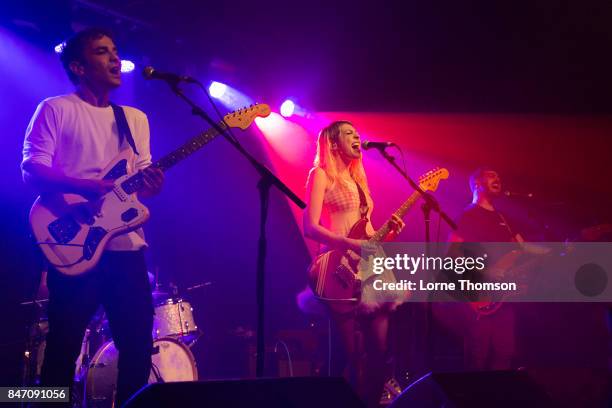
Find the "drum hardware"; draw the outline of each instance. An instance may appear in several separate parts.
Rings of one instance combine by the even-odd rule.
[[[153,362],[151,366],[151,371],[155,378],[157,383],[165,383],[165,382],[161,375],[159,368]]]
[[[42,365],[42,360],[46,343],[45,340],[48,330],[48,323],[45,312],[45,305],[49,299],[33,299],[35,300],[21,302],[20,306],[34,306],[31,323],[26,327],[27,331],[26,335],[25,346],[22,356],[22,383],[25,385],[37,385],[40,380],[40,373]],[[23,344],[23,340],[16,343]]]
[[[178,339],[168,337],[154,340],[152,351],[152,367],[148,383],[186,381],[197,381],[198,377],[195,359],[188,346],[184,344]],[[102,346],[95,354],[88,369],[85,390],[87,405],[99,408],[111,408],[115,396],[117,373],[118,353],[113,342],[109,341]]]
[[[152,293],[153,304],[155,305],[167,299],[171,298],[171,297],[170,293],[162,290],[161,291],[157,285],[155,289]]]
[[[196,325],[193,315],[193,308],[190,303],[179,297],[177,287],[172,285],[166,292],[157,285],[152,293],[155,308],[152,357],[152,365],[149,382],[195,381],[198,377],[195,359],[190,349],[204,333]],[[112,407],[116,392],[116,383],[118,354],[110,337],[110,332],[105,314],[99,312],[92,319],[85,332],[81,345],[81,351],[75,365],[73,392],[76,400],[97,408]],[[48,331],[48,321],[40,317],[48,299],[42,299],[21,303],[36,306],[40,313],[36,316],[37,321],[28,328],[28,343],[23,355],[24,384],[37,385],[39,381],[46,343],[46,335]],[[210,281],[187,289],[192,290],[208,286]]]
[[[190,303],[180,298],[170,298],[158,303],[155,307],[155,313],[153,329],[153,339],[166,337],[181,338],[185,343],[189,343],[199,337],[198,328],[194,321],[193,310]]]
[[[209,282],[206,282],[194,285],[186,288],[186,291],[190,291],[207,287],[208,286],[212,285],[212,282],[208,281]]]
[[[46,299],[40,299],[29,301],[25,301],[20,303],[20,307],[21,306],[35,305],[41,308],[43,307],[43,303],[48,303],[48,299],[44,298]]]

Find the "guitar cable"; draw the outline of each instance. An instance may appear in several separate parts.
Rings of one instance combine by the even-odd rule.
[[[274,350],[275,353],[279,352],[278,351],[278,344],[282,345],[285,351],[288,360],[289,372],[289,376],[292,377],[294,376],[293,371],[293,365],[289,349],[288,349],[287,345],[284,341],[280,340],[278,340],[275,345]]]
[[[82,244],[57,243],[51,242],[34,242],[38,245],[56,245],[77,247],[81,247],[82,248],[86,246]],[[50,261],[47,258],[47,262],[52,266],[58,268],[66,267],[70,267],[75,265],[81,262],[85,259],[83,255],[79,259],[72,263],[59,265],[60,264],[55,264]]]

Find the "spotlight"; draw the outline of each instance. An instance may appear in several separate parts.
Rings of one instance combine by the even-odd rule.
[[[54,48],[55,53],[60,54],[63,50],[66,45],[66,42],[62,42],[62,43],[56,45]]]
[[[227,89],[227,85],[224,84],[219,82],[214,81],[210,84],[209,88],[209,92],[211,96],[218,99],[222,98],[225,93]]]
[[[289,117],[293,115],[295,110],[295,104],[292,100],[288,99],[282,103],[280,108],[280,112],[283,117]]]
[[[218,100],[222,105],[231,110],[235,110],[253,104],[254,102],[251,98],[230,85],[215,81],[212,81],[209,86],[208,89],[210,96]]]
[[[128,60],[121,60],[121,72],[124,73],[129,73],[135,70],[135,65],[132,61]]]

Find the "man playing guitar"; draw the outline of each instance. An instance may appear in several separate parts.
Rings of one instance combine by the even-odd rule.
[[[514,232],[503,215],[495,209],[494,200],[501,195],[502,189],[501,181],[497,172],[489,168],[480,168],[471,175],[469,182],[473,196],[472,203],[463,212],[458,221],[458,229],[451,234],[450,242],[525,242],[519,233]],[[464,341],[464,356],[465,368],[475,370],[494,369],[498,370],[511,368],[516,349],[515,332],[515,315],[511,305],[505,305],[493,314],[484,316],[474,313],[469,313]]]
[[[144,186],[138,193],[140,197],[149,197],[160,192],[163,182],[163,174],[161,170],[148,167],[151,163],[148,120],[145,114],[134,108],[113,106],[109,101],[109,93],[121,84],[120,60],[111,34],[102,29],[91,28],[79,32],[66,42],[61,55],[62,64],[76,89],[74,93],[46,99],[40,103],[27,129],[24,143],[22,168],[24,181],[44,195],[63,193],[74,193],[89,198],[99,197],[113,188],[113,180],[97,178],[104,167],[121,151],[129,148],[132,152],[129,167],[134,170],[142,170]],[[41,378],[42,386],[70,386],[74,375],[75,365],[85,328],[100,304],[105,308],[115,344],[120,353],[118,366],[119,372],[116,397],[118,407],[136,391],[147,383],[151,366],[153,306],[144,255],[146,244],[143,233],[141,229],[112,238],[97,266],[83,275],[67,277],[50,266],[48,275],[49,299],[49,331]],[[120,127],[120,114],[128,128]]]

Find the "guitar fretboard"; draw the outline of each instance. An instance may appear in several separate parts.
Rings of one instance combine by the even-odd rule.
[[[175,165],[200,149],[214,139],[220,133],[214,128],[210,128],[189,140],[179,148],[164,156],[153,164],[152,167],[158,168],[164,171]],[[127,194],[131,194],[141,189],[144,185],[142,174],[139,172],[125,180],[121,185],[123,189]],[[221,129],[225,130],[227,127],[223,121],[217,124]]]
[[[420,193],[414,191],[409,197],[395,212],[394,214],[400,218],[403,218],[404,216],[417,201],[420,197]],[[384,223],[384,224],[372,237],[369,241],[375,243],[380,242],[386,237],[390,230],[390,226],[391,218]]]

